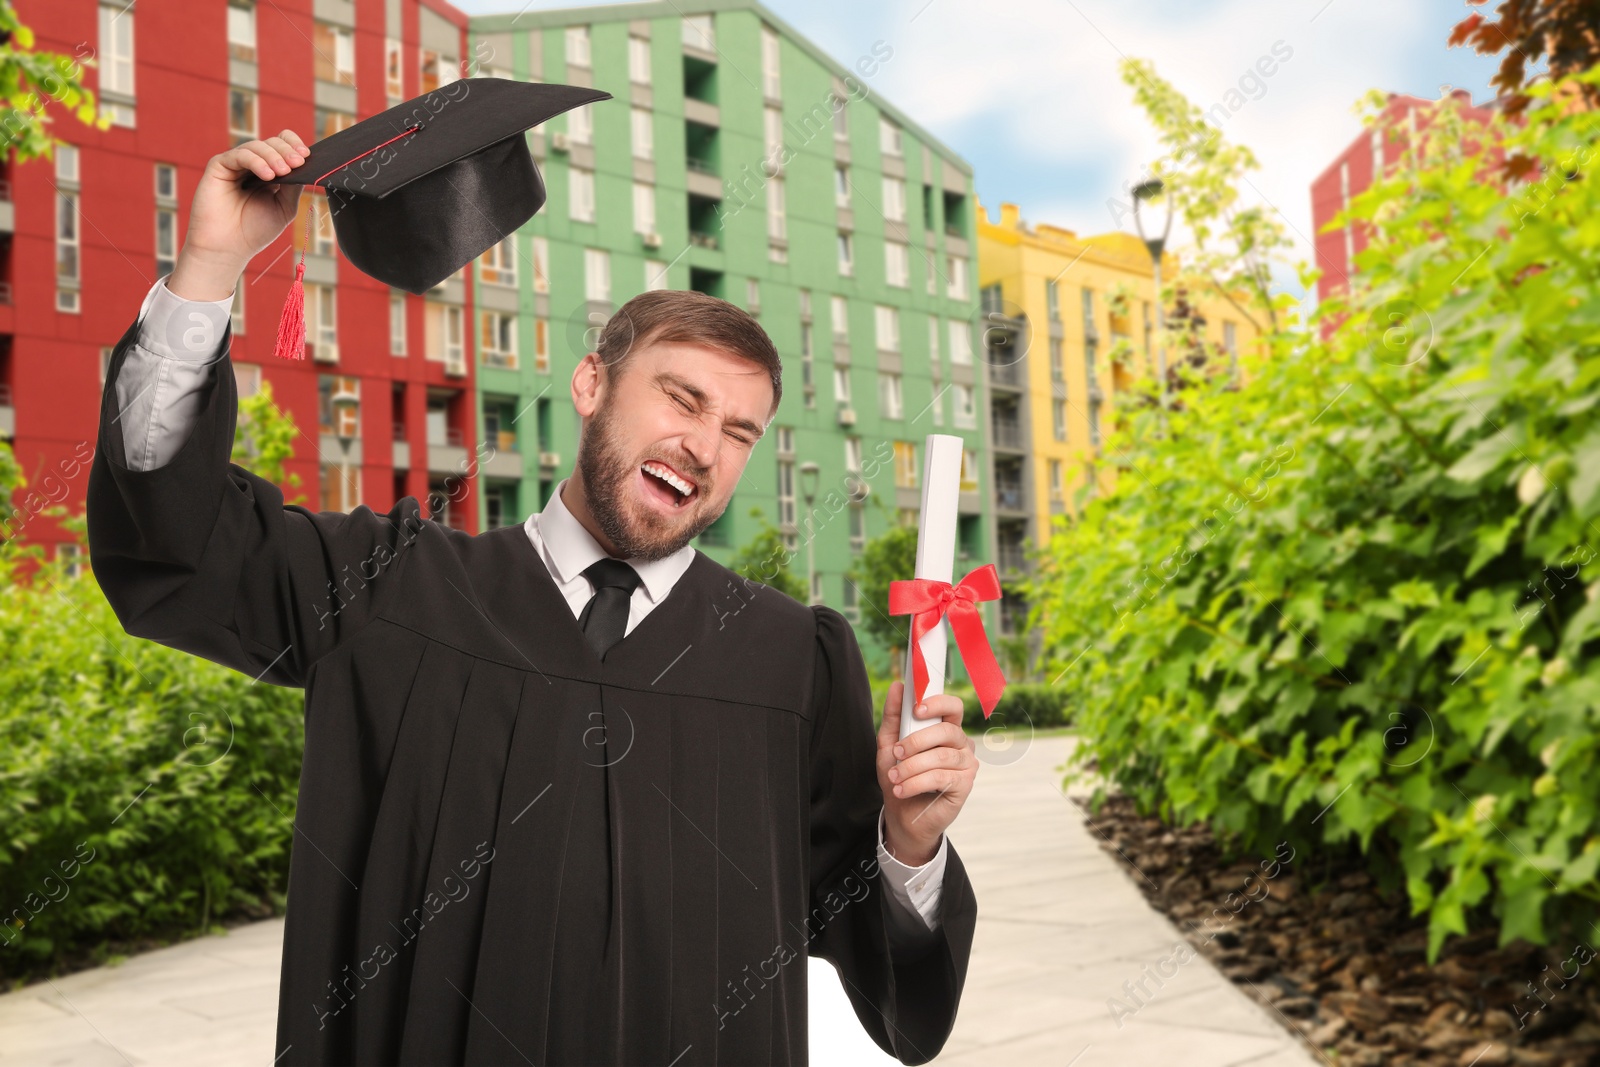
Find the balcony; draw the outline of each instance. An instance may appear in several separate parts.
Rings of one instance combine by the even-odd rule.
[[[1025,512],[1026,508],[1023,488],[1021,482],[997,481],[995,491],[995,505],[998,510],[1021,513]]]
[[[1023,574],[1028,571],[1028,562],[1023,545],[1019,544],[1000,544],[997,551],[997,567],[1002,573]]]
[[[488,367],[510,370],[518,370],[519,362],[516,353],[484,349],[482,353],[483,364]]]
[[[717,235],[707,232],[691,231],[690,236],[690,243],[697,247],[713,250],[720,248]]]
[[[15,410],[13,402],[13,397],[10,385],[0,383],[0,438],[10,439],[14,438],[15,430]]]
[[[1025,380],[1020,361],[1006,364],[988,364],[988,375],[991,385],[1001,386],[1019,390],[1023,387]]]
[[[480,474],[489,477],[519,479],[523,476],[523,459],[517,448],[518,443],[515,431],[504,430],[485,435],[484,446],[485,457],[480,464]]]
[[[1024,452],[1026,446],[1023,429],[1018,419],[995,418],[991,423],[994,447]]]

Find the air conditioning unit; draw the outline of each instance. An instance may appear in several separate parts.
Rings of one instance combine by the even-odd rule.
[[[663,238],[659,233],[651,232],[643,235],[642,239],[645,247],[652,249],[659,249],[663,243]]]
[[[457,376],[465,376],[467,372],[467,367],[464,355],[459,352],[447,354],[444,367],[446,375]]]
[[[306,347],[310,352],[312,358],[315,362],[328,363],[337,363],[339,358],[339,351],[337,343],[315,344],[308,343]]]
[[[856,414],[853,408],[849,407],[842,407],[838,409],[837,418],[838,424],[842,426],[851,426],[855,424],[856,420]]]
[[[552,150],[558,152],[567,152],[569,149],[569,141],[568,134],[564,132],[553,132],[550,141]]]
[[[560,453],[553,451],[539,451],[539,463],[541,467],[560,467]]]

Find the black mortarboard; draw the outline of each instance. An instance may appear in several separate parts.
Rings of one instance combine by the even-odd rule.
[[[545,201],[545,186],[527,146],[524,131],[575,107],[612,97],[610,93],[586,87],[478,77],[456,81],[368,118],[314,143],[304,164],[263,184],[319,186],[326,190],[338,246],[353,265],[378,280],[412,293],[424,293],[531,219]],[[280,354],[303,359],[303,342],[285,341],[285,332],[303,335],[303,322],[292,321],[293,287],[280,328]],[[303,264],[294,283],[299,287]]]

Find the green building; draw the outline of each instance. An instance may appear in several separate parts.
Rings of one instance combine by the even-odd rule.
[[[944,431],[967,438],[957,576],[991,556],[993,514],[979,481],[991,462],[978,413],[987,410],[986,382],[973,366],[977,330],[975,200],[970,166],[876,94],[875,79],[895,57],[887,42],[845,62],[835,61],[752,0],[711,0],[689,9],[668,1],[478,17],[470,20],[471,64],[491,76],[597,86],[614,98],[561,116],[528,135],[547,185],[548,203],[522,230],[479,261],[473,313],[483,427],[503,455],[483,467],[483,529],[519,521],[542,505],[574,462],[580,423],[567,395],[571,373],[615,308],[646,288],[698,289],[736,303],[757,316],[785,358],[785,396],[726,513],[697,543],[724,564],[761,530],[757,507],[797,551],[791,566],[803,581],[814,531],[815,598],[859,619],[862,608],[844,575],[865,542],[895,522],[916,522],[925,434]]]

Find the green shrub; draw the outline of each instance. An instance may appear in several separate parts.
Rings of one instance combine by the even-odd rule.
[[[1122,469],[1116,490],[1088,504],[1080,521],[1056,535],[1030,594],[1048,650],[1044,669],[1069,695],[1083,743],[1076,754],[1150,811],[1182,823],[1205,820],[1237,847],[1264,854],[1285,837],[1317,856],[1358,849],[1383,884],[1407,889],[1415,913],[1429,914],[1431,959],[1449,935],[1497,922],[1502,945],[1517,937],[1544,943],[1559,929],[1587,929],[1599,914],[1600,814],[1595,787],[1600,726],[1600,564],[1600,187],[1594,179],[1600,114],[1541,106],[1521,129],[1501,124],[1467,138],[1447,107],[1432,120],[1426,149],[1404,158],[1349,210],[1371,232],[1347,300],[1327,301],[1303,331],[1277,334],[1236,391],[1220,376],[1191,375],[1163,429],[1152,406],[1128,406],[1102,457]],[[1511,183],[1499,152],[1529,180]]]
[[[204,930],[224,917],[263,916],[283,907],[303,738],[302,693],[261,683],[207,662],[125,634],[91,575],[69,579],[52,563],[26,582],[14,580],[15,550],[0,551],[0,644],[8,651],[0,666],[0,741],[6,753],[0,780],[4,833],[0,838],[0,976],[13,980],[45,973],[64,958],[110,941],[169,937]]]

